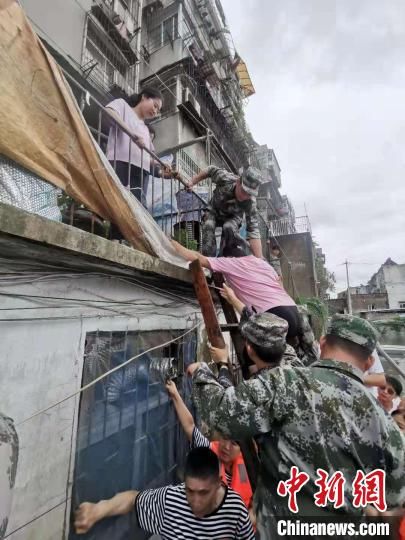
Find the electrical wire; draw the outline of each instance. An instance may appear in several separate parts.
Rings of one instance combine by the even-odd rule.
[[[16,528],[5,536],[4,535],[4,540],[10,537],[17,532],[21,530],[34,522],[48,514],[57,508],[64,504],[69,500],[71,499],[71,497],[67,497],[69,498],[63,500],[57,504],[40,514],[31,519],[31,520]]]
[[[121,364],[118,365],[98,377],[86,385],[83,386],[78,390],[70,394],[57,402],[42,409],[16,424],[16,428],[32,419],[50,410],[72,398],[80,394],[84,391],[90,388],[113,373],[125,367],[132,362],[140,357],[153,351],[159,349],[166,347],[172,343],[176,342],[195,330],[205,322],[201,321],[179,336],[163,343],[150,348],[130,358]]]

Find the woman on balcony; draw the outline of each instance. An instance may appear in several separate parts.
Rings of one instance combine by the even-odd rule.
[[[132,142],[128,134],[121,130],[118,124],[111,123],[107,146],[107,156],[122,184],[130,189],[131,193],[146,207],[146,196],[151,168],[150,155],[142,149],[154,150],[152,139],[153,130],[149,129],[146,123],[159,115],[162,105],[162,95],[158,90],[150,87],[146,87],[138,94],[134,94],[126,99],[116,99],[105,106],[113,116],[125,124],[136,140],[136,144]]]

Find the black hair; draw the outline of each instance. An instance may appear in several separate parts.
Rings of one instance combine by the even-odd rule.
[[[246,241],[245,242],[242,238],[238,239],[234,237],[228,242],[226,242],[222,252],[222,257],[242,257],[250,255],[251,251]]]
[[[405,419],[405,409],[401,408],[398,409],[394,410],[391,414],[392,417],[394,417],[398,415],[403,415]]]
[[[394,377],[389,375],[386,375],[385,380],[386,378],[386,383],[391,385],[395,391],[398,396],[400,396],[402,393],[403,389],[402,385],[400,381]]]
[[[271,246],[271,250],[276,250],[281,251],[281,249],[279,245],[275,244]]]
[[[362,346],[348,340],[332,334],[327,334],[325,337],[326,343],[329,347],[341,349],[345,352],[358,359],[363,362],[367,360],[371,354],[369,350]]]
[[[214,478],[219,479],[220,470],[218,457],[209,447],[199,447],[191,450],[187,456],[185,466],[185,478],[189,477],[201,479]]]
[[[163,100],[162,94],[158,89],[151,87],[143,87],[138,94],[133,94],[129,96],[126,100],[130,107],[136,107],[141,101],[143,96],[147,98],[158,99]]]
[[[264,362],[271,364],[279,364],[282,358],[286,348],[285,344],[280,347],[266,347],[260,346],[251,342],[248,339],[247,341],[257,356]],[[250,358],[245,347],[243,351],[243,357],[247,364],[247,365],[251,365],[254,363]]]

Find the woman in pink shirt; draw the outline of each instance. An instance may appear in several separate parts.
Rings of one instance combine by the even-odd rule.
[[[116,99],[105,106],[113,116],[125,123],[137,140],[138,145],[131,141],[129,136],[112,122],[110,128],[106,154],[108,159],[114,168],[122,184],[130,189],[131,193],[145,206],[151,165],[150,157],[147,152],[142,152],[141,147],[153,150],[150,132],[145,122],[154,118],[158,115],[162,106],[162,94],[154,88],[145,87],[139,94],[133,94],[127,99]]]
[[[203,266],[215,272],[221,272],[229,286],[234,291],[237,298],[250,309],[258,313],[265,312],[270,312],[286,320],[290,326],[287,335],[287,342],[291,345],[296,346],[300,327],[298,308],[294,301],[287,293],[283,287],[276,272],[267,261],[250,254],[247,244],[234,239],[231,243],[226,246],[223,251],[223,257],[206,257],[197,252],[188,250],[173,240],[173,244],[177,252],[187,260],[192,261],[198,258]]]

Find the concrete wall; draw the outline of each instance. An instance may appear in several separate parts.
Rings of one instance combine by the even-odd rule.
[[[81,60],[86,13],[90,8],[92,4],[92,0],[80,0],[80,3],[73,0],[21,0],[21,3],[26,13],[34,24],[34,29],[47,41],[66,56],[69,56],[78,63],[81,64]]]
[[[8,528],[8,533],[41,515],[45,514],[11,536],[12,540],[56,540],[64,538],[64,530],[69,525],[71,487],[79,400],[77,396],[25,422],[31,415],[55,403],[79,389],[82,379],[83,357],[86,333],[91,331],[180,329],[190,326],[199,312],[196,307],[178,300],[173,310],[173,299],[112,277],[87,276],[78,274],[62,275],[56,273],[49,275],[29,274],[22,276],[13,284],[0,281],[0,292],[46,297],[37,300],[3,295],[0,328],[1,338],[0,353],[0,411],[14,419],[20,441],[20,453],[12,508]],[[87,302],[94,300],[134,301],[133,305],[101,309],[101,303],[93,307],[72,300],[70,307],[64,302],[56,302],[48,297],[58,297],[81,299]]]
[[[308,233],[295,233],[297,234],[286,235],[277,237],[277,241],[286,256],[282,255],[281,262],[284,286],[292,297],[310,297],[317,296],[316,276],[315,271],[313,247],[311,235]],[[287,259],[291,262],[291,274]],[[290,274],[294,277],[294,287]]]
[[[371,309],[379,310],[377,309],[388,309],[388,301],[387,294],[383,293],[376,293],[374,294],[365,294],[351,295],[352,307],[353,312],[357,313],[361,311],[368,311],[370,306],[375,306]],[[328,300],[328,305],[330,309],[330,314],[347,312],[347,303],[346,296],[335,299]]]
[[[400,307],[399,304],[401,302],[405,302],[405,264],[398,265],[388,265],[383,267],[384,272],[385,284],[388,297],[389,309],[396,309]]]
[[[183,41],[180,37],[173,41],[173,45],[169,43],[160,48],[151,54],[147,64],[146,62],[141,63],[141,67],[140,80],[145,79],[158,72],[163,68],[179,61],[186,56]]]

